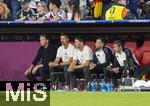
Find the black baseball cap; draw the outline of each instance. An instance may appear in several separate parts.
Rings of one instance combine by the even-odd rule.
[[[30,0],[22,0],[19,2],[23,5],[24,5],[30,2]]]

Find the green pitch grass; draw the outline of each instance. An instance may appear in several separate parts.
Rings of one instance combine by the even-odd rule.
[[[6,101],[6,95],[5,91],[2,92],[1,90],[0,95],[0,106],[50,106],[50,93],[51,92],[47,91],[47,97],[45,101],[37,101],[33,100],[33,95],[32,94],[37,94],[33,92],[31,92],[31,97],[30,96],[31,100],[32,101],[27,101],[27,95],[25,91],[25,101],[21,101],[21,97],[20,99],[21,96],[18,97],[18,101],[13,101],[10,95],[10,101]],[[37,95],[38,98],[42,98],[42,95],[38,94]]]
[[[50,106],[150,106],[150,92],[111,92],[107,93],[95,92],[50,92]]]

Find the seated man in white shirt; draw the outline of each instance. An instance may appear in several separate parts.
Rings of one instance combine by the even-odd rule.
[[[64,34],[61,34],[60,37],[61,43],[62,45],[58,48],[56,57],[54,61],[55,62],[51,62],[50,61],[49,66],[50,73],[53,72],[61,70],[65,71],[64,72],[65,82],[66,86],[68,86],[70,82],[68,72],[67,70],[73,59],[73,57],[74,49],[75,49],[73,45],[69,43],[69,39],[68,35]]]
[[[66,14],[64,10],[60,9],[61,3],[61,1],[59,0],[50,0],[49,5],[49,9],[50,11],[44,16],[38,19],[37,21],[53,21],[66,20]]]
[[[71,83],[72,89],[75,90],[77,89],[77,85],[76,78],[78,73],[82,73],[84,74],[85,82],[86,86],[89,81],[90,81],[91,77],[90,71],[89,68],[90,63],[93,57],[93,53],[91,49],[91,48],[84,44],[84,40],[80,37],[76,37],[75,40],[75,46],[76,48],[74,52],[73,61],[70,65],[68,69]]]

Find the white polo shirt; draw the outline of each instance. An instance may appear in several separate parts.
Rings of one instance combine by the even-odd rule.
[[[95,54],[100,64],[102,64],[106,63],[106,56],[103,50],[101,49],[97,51],[96,50]]]
[[[78,60],[79,62],[79,64],[83,64],[84,63],[88,60],[92,60],[93,58],[93,53],[91,48],[85,45],[82,51],[78,50],[80,49],[75,49],[74,53],[73,60]]]
[[[124,61],[127,60],[127,57],[125,52],[123,51],[120,52],[122,53],[115,53],[116,59],[117,57],[118,62],[121,67],[124,66]]]
[[[64,46],[61,46],[58,48],[56,57],[61,58],[63,62],[65,62],[69,61],[69,58],[73,57],[74,52],[75,48],[72,44],[69,44],[68,48],[66,49],[65,50]]]

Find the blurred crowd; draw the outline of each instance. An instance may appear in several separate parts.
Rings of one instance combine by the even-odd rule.
[[[116,20],[143,19],[150,19],[150,0],[0,0],[0,21],[43,21],[70,20]]]

